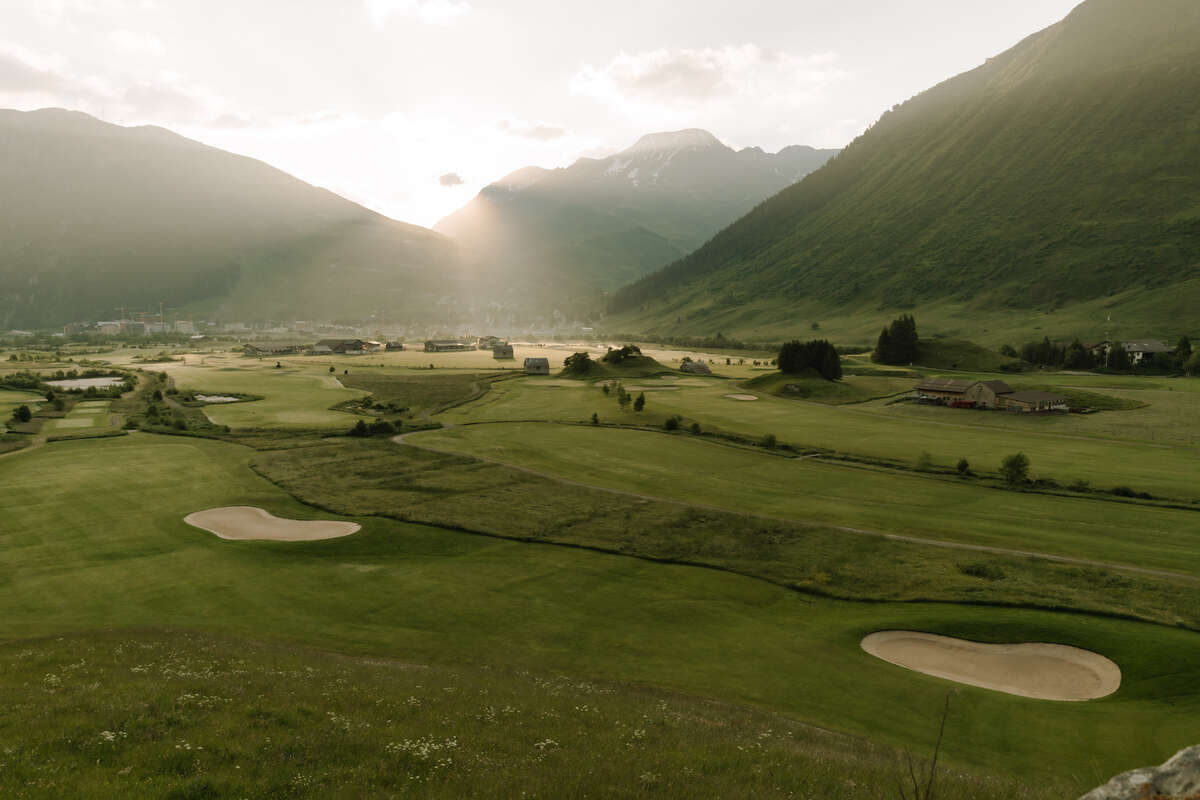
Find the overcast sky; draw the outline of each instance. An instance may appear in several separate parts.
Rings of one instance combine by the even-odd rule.
[[[27,109],[56,106],[82,110],[117,124],[157,124],[224,149],[253,156],[398,219],[428,226],[469,200],[482,186],[524,165],[566,166],[581,155],[608,155],[649,132],[701,126],[735,148],[756,145],[773,152],[789,144],[842,147],[893,105],[984,60],[1065,16],[1078,0],[624,0],[177,0],[0,0],[0,107]]]

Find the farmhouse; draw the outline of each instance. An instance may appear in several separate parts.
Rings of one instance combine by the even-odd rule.
[[[325,339],[316,343],[313,348],[313,354],[362,354],[368,352],[376,352],[384,346],[378,342],[355,339]]]
[[[1068,409],[1067,398],[1059,395],[1043,391],[1027,391],[1015,392],[1002,396],[1003,410],[1029,413],[1034,412],[1063,411]]]
[[[1174,352],[1173,348],[1159,340],[1140,340],[1123,342],[1122,345],[1128,354],[1130,363],[1134,365],[1141,364],[1147,357]],[[1106,359],[1113,342],[1106,340],[1086,348],[1095,358]]]
[[[964,399],[971,401],[978,407],[992,409],[997,409],[1002,407],[1004,397],[1013,393],[1013,389],[1002,380],[979,381],[971,386],[964,395]]]
[[[1137,341],[1124,342],[1123,345],[1129,356],[1131,363],[1135,365],[1141,364],[1146,358],[1162,354],[1172,353],[1173,348],[1160,340],[1143,340]]]
[[[514,349],[511,344],[501,343],[492,347],[493,356],[495,360],[514,359]]]
[[[429,340],[424,343],[425,352],[444,352],[471,351],[477,349],[474,343],[462,340]]]
[[[489,350],[494,349],[497,345],[501,345],[505,344],[504,340],[499,337],[493,336],[483,336],[476,339],[476,348],[479,350]]]
[[[264,357],[296,354],[303,351],[304,345],[293,343],[244,343],[243,348],[244,355],[251,357]]]
[[[685,361],[679,368],[681,372],[705,375],[711,375],[712,372],[708,365],[701,361]]]
[[[550,371],[549,358],[526,358],[524,362],[524,373],[531,375],[549,375]]]
[[[939,378],[930,378],[917,385],[915,389],[918,399],[931,402],[937,402],[958,407],[972,406],[975,401],[967,398],[967,394],[978,382]]]

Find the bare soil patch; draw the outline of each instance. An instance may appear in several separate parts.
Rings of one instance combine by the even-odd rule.
[[[209,509],[189,514],[183,519],[186,523],[210,532],[221,538],[231,540],[310,541],[342,537],[353,534],[361,528],[360,524],[333,520],[295,520],[277,517],[258,507],[244,506],[234,506]]]
[[[883,631],[868,635],[861,642],[862,649],[869,654],[893,664],[929,675],[973,686],[1036,699],[1066,701],[1082,701],[1100,698],[1116,692],[1121,682],[1121,671],[1115,663],[1100,654],[1066,645],[1038,643],[988,644],[932,634],[907,631]]]
[[[739,401],[755,401],[759,399],[756,396],[747,394],[728,394],[723,396],[728,399]]]

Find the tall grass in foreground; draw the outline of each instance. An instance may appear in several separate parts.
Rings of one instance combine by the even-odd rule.
[[[438,668],[277,648],[269,645],[177,632],[139,632],[9,642],[0,649],[0,795],[13,798],[110,797],[219,798],[500,797],[760,797],[877,800],[894,797],[901,763],[894,751],[760,712],[648,689],[523,672]],[[1054,788],[937,770],[940,800],[1060,797]]]

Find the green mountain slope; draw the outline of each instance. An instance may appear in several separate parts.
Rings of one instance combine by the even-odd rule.
[[[123,128],[76,112],[48,109],[34,112],[0,111],[0,193],[5,197],[0,222],[0,328],[48,326],[70,321],[115,318],[117,308],[157,308],[157,304],[215,312],[227,319],[327,319],[428,308],[432,299],[455,293],[456,249],[446,238],[419,227],[396,222],[257,161],[226,153],[155,127]]]
[[[606,159],[581,159],[568,168],[549,170],[528,166],[486,187],[466,206],[438,223],[434,229],[455,239],[475,264],[479,279],[551,296],[614,289],[682,256],[755,205],[825,163],[836,151],[793,146],[771,155],[755,147],[734,151],[705,131],[687,130],[646,135],[631,147]]]
[[[1035,320],[1048,331],[1102,333],[1110,315],[1130,333],[1148,335],[1200,329],[1200,122],[1200,5],[1192,0],[1088,0],[1059,23],[1024,40],[1007,52],[892,109],[825,167],[761,205],[687,257],[616,293],[609,304],[616,328],[687,332],[721,331],[751,335],[782,331],[797,319],[845,318],[849,334],[866,334],[891,309],[927,307],[948,330],[994,338]]]

